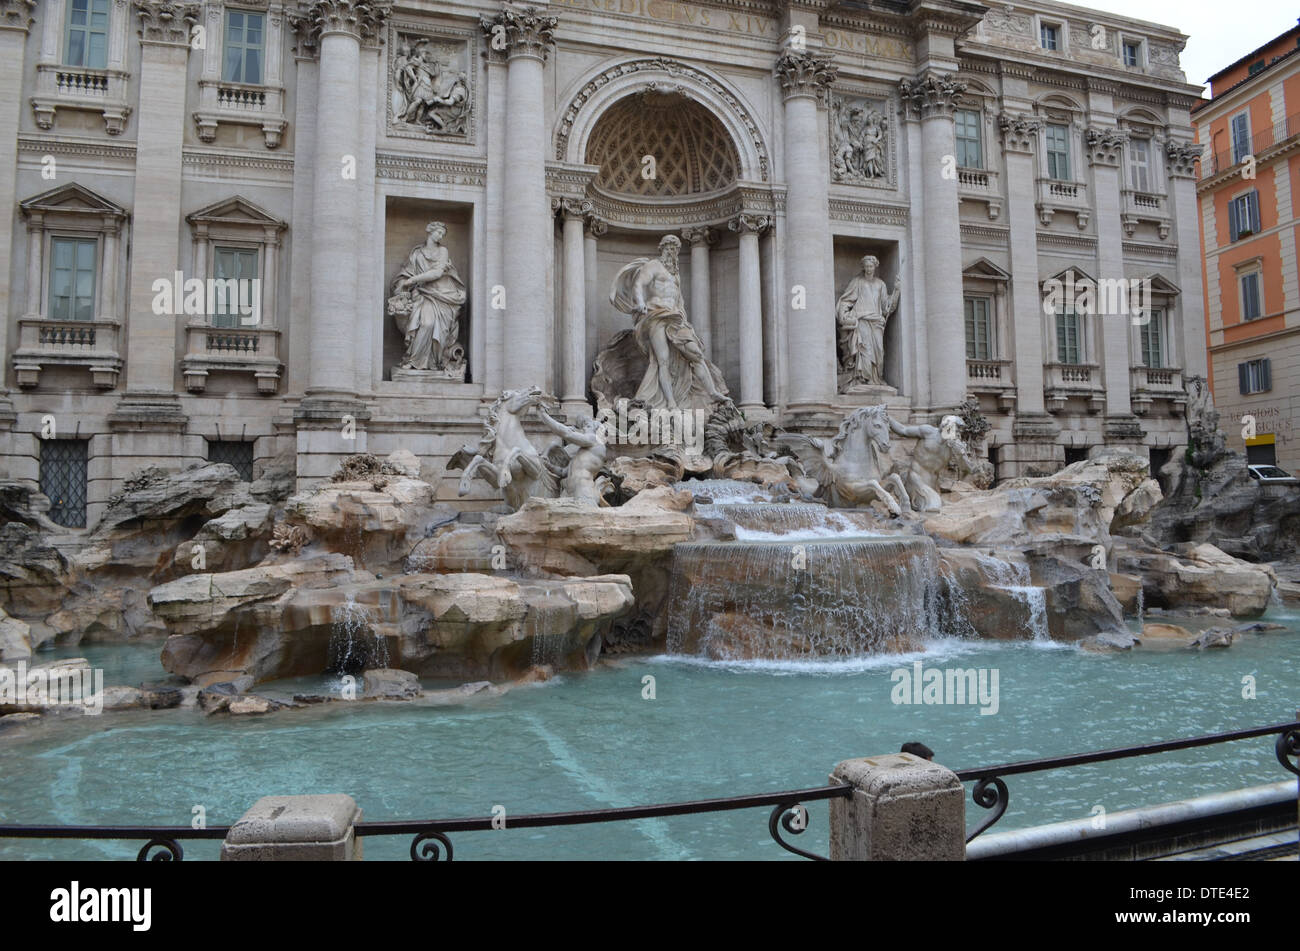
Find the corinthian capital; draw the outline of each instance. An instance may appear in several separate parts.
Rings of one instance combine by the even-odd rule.
[[[591,199],[566,197],[552,199],[552,207],[553,213],[559,213],[563,219],[584,219],[594,212],[594,205]]]
[[[835,80],[838,73],[829,56],[808,51],[798,52],[786,49],[775,63],[775,73],[781,84],[785,100],[801,96],[810,97],[826,102],[829,87]]]
[[[320,37],[328,33],[343,33],[351,35],[362,41],[371,41],[377,38],[392,11],[392,0],[301,0],[296,11],[288,15],[289,24],[297,33],[297,45],[300,51],[313,54],[318,50]]]
[[[490,53],[505,54],[508,58],[529,57],[537,59],[544,63],[554,42],[554,32],[558,24],[558,17],[542,14],[535,6],[515,6],[506,4],[500,13],[493,17],[480,17],[480,24],[485,34]]]
[[[26,33],[34,22],[33,13],[37,5],[36,0],[0,0],[0,30],[17,30]]]
[[[1004,151],[1032,153],[1037,135],[1042,127],[1041,121],[1031,116],[1003,113],[998,116],[998,124],[1003,136]]]
[[[728,229],[740,235],[749,234],[756,234],[761,235],[772,224],[769,216],[746,213],[741,213],[728,221]]]
[[[1195,162],[1201,157],[1202,151],[1200,146],[1193,142],[1169,140],[1165,147],[1167,173],[1171,177],[1195,178]]]
[[[1088,128],[1085,133],[1088,160],[1091,165],[1102,165],[1118,167],[1123,145],[1127,140],[1127,136],[1121,131],[1111,128]]]
[[[134,7],[140,18],[141,26],[139,33],[141,41],[146,44],[189,46],[191,29],[198,20],[199,3],[175,2],[171,0],[135,0]]]
[[[955,98],[966,90],[967,84],[953,78],[951,74],[928,72],[914,78],[899,80],[901,111],[905,119],[922,119],[934,117],[952,116],[955,106]]]

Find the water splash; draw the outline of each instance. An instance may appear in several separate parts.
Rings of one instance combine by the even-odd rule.
[[[355,601],[355,595],[350,593],[345,602],[334,606],[331,612],[331,631],[326,672],[355,674],[367,669],[388,668],[391,664],[386,639],[373,630],[374,621],[369,611]]]

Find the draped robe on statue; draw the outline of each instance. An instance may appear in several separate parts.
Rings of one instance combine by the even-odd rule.
[[[466,288],[449,258],[448,249],[440,246],[431,256],[422,245],[413,249],[397,278],[397,283],[441,267],[441,276],[413,285],[409,291],[415,302],[408,318],[399,321],[399,328],[404,335],[413,333],[414,337],[406,351],[404,366],[419,370],[441,367],[446,358],[446,351],[458,342],[459,330],[458,315],[467,298]]]
[[[884,333],[887,318],[897,306],[899,295],[897,290],[891,294],[883,281],[876,277],[868,278],[860,274],[852,279],[837,302],[837,320],[840,349],[841,379],[843,383],[858,382],[883,385]]]
[[[669,372],[675,403],[680,408],[709,408],[714,400],[705,389],[693,370],[692,361],[686,354],[703,361],[718,391],[725,394],[727,387],[719,369],[704,358],[702,345],[688,321],[680,300],[653,298],[647,300],[647,311],[636,318],[637,306],[635,288],[641,269],[652,259],[639,258],[624,266],[615,279],[609,301],[620,311],[635,317],[634,335],[637,346],[648,359],[648,364],[634,398],[651,408],[664,408],[668,406],[659,382],[658,363],[649,340],[652,329],[662,325],[669,346],[670,358]]]

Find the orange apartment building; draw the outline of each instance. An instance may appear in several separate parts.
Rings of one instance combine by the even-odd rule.
[[[1193,110],[1192,119],[1203,151],[1197,187],[1204,258],[1203,281],[1212,391],[1230,447],[1245,450],[1250,462],[1273,463],[1295,474],[1300,468],[1300,281],[1296,255],[1300,240],[1300,29],[1298,25],[1210,77],[1211,98]],[[1247,417],[1253,417],[1255,436],[1249,439]]]

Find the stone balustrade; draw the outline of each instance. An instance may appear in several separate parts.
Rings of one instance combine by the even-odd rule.
[[[958,191],[960,199],[983,202],[986,206],[990,220],[995,220],[1001,216],[1004,200],[999,181],[999,173],[995,170],[958,167],[957,172]]]
[[[274,394],[278,389],[282,366],[279,351],[280,330],[264,327],[238,327],[224,328],[195,323],[186,328],[187,345],[182,364],[186,388],[192,392],[204,392],[208,373],[216,371],[252,374],[256,378],[258,393]]]
[[[1097,413],[1105,408],[1105,395],[1100,364],[1072,364],[1048,363],[1043,366],[1045,375],[1044,390],[1048,411],[1055,413],[1064,410],[1068,399],[1072,397],[1084,397],[1088,402],[1088,412]]]
[[[13,365],[19,386],[25,389],[38,387],[41,370],[52,365],[89,368],[95,386],[107,389],[115,387],[123,361],[119,348],[120,322],[109,319],[83,320],[57,320],[35,317],[19,319],[19,346],[13,356]]]
[[[1188,402],[1181,368],[1158,368],[1142,366],[1133,366],[1130,372],[1132,399],[1134,412],[1138,415],[1147,415],[1155,399],[1168,400],[1171,415],[1180,415]]]

